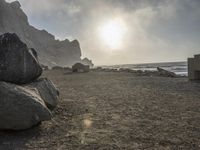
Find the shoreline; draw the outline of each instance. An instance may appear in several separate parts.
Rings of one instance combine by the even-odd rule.
[[[159,67],[156,68],[158,69],[154,71],[148,70],[135,70],[128,68],[118,68],[120,69],[110,68],[94,67],[89,70],[89,72],[113,72],[124,73],[122,72],[127,73],[132,73],[133,75],[140,76],[147,76],[151,77],[153,76],[168,77],[177,78],[186,77],[188,76],[184,75],[177,74],[173,72],[163,69]],[[69,67],[59,67],[57,66],[51,69],[46,69],[49,70],[61,70],[65,72],[66,74],[69,73],[73,73],[72,69]],[[85,72],[81,72],[79,73],[83,73]]]

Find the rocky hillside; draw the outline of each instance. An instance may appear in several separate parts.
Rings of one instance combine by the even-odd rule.
[[[80,56],[81,58],[81,51],[79,43],[77,40],[71,41],[71,42],[67,39],[63,41],[55,40],[55,37],[51,34],[44,30],[39,30],[29,24],[28,19],[26,15],[21,8],[21,4],[17,1],[10,3],[5,2],[5,0],[0,0],[0,34],[7,33],[5,32],[16,33],[20,38],[20,39],[28,45],[28,47],[35,48],[38,53],[39,57],[39,61],[43,64],[51,67],[54,66],[69,66],[75,63],[76,62],[81,61]]]

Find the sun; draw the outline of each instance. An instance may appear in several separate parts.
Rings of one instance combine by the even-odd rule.
[[[115,50],[120,49],[123,45],[123,39],[126,31],[126,27],[124,22],[123,21],[118,19],[113,19],[115,20],[111,20],[104,23],[100,26],[99,25],[98,32],[100,37],[103,43],[104,44],[110,48],[111,50]]]

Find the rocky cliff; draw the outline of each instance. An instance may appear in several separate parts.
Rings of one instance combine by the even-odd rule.
[[[10,3],[5,2],[5,0],[0,0],[0,34],[6,33],[7,32],[11,33],[15,33],[19,36],[22,41],[26,43],[28,47],[35,48],[38,53],[39,57],[39,61],[43,64],[51,67],[54,66],[69,66],[80,60],[81,55],[81,51],[79,43],[77,40],[71,41],[67,40],[67,39],[63,41],[55,40],[55,37],[51,34],[44,30],[39,30],[29,24],[28,19],[26,15],[21,8],[21,4],[17,1]]]

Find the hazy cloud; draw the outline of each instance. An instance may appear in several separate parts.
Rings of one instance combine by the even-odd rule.
[[[81,44],[83,55],[91,58],[97,64],[109,64],[132,63],[154,62],[163,61],[177,61],[184,60],[189,56],[191,56],[196,53],[200,53],[200,0],[42,0],[38,1],[32,0],[20,0],[23,9],[27,14],[31,24],[41,29],[44,28],[58,37],[62,39],[66,37],[69,38],[75,38],[79,40]],[[126,24],[128,32],[124,35],[123,40],[124,45],[123,48],[116,51],[110,51],[109,48],[102,44],[102,40],[98,37],[97,30],[101,24],[113,19],[114,18],[120,18]]]

